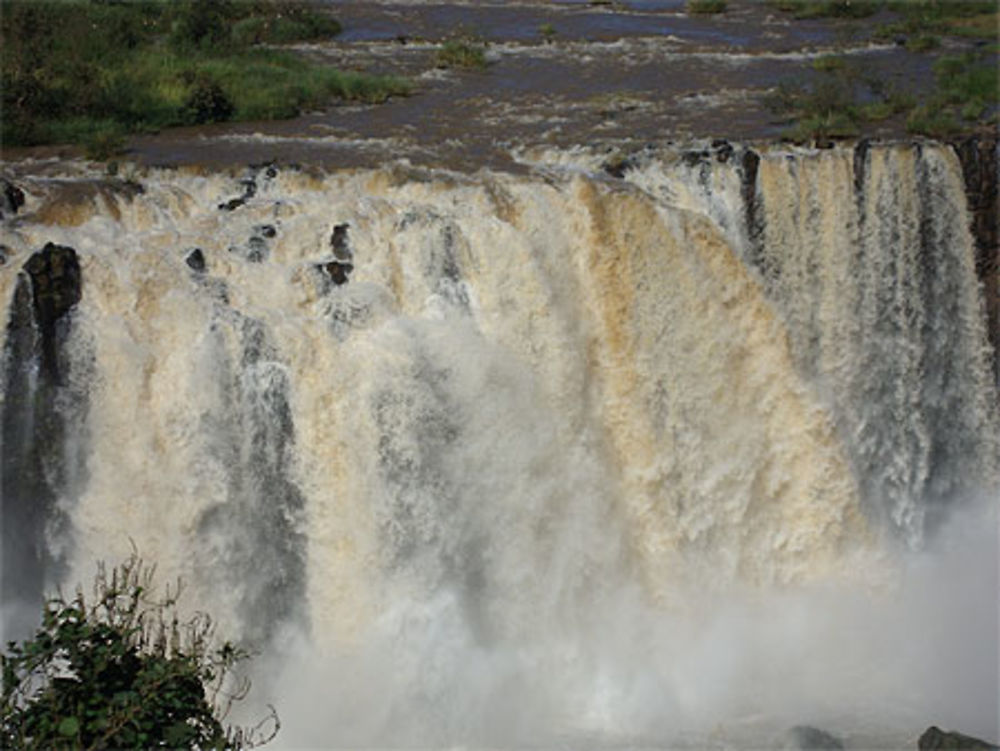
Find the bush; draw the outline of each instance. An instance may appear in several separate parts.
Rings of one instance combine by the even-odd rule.
[[[228,46],[231,37],[230,30],[230,23],[234,15],[234,8],[228,0],[176,0],[174,11],[174,18],[170,38],[172,45],[183,51],[192,49],[215,50]]]
[[[446,41],[438,50],[436,56],[436,65],[441,68],[456,67],[471,69],[486,69],[487,63],[484,46],[468,40],[457,39]]]
[[[248,655],[229,643],[214,647],[212,622],[204,615],[182,622],[176,613],[177,591],[157,601],[151,589],[152,572],[135,554],[109,574],[99,566],[92,600],[87,601],[81,591],[70,602],[60,596],[47,601],[40,628],[33,638],[18,644],[11,642],[2,658],[3,687],[0,744],[5,748],[42,748],[56,751],[87,748],[143,749],[160,748],[240,749],[270,741],[279,729],[273,708],[266,734],[222,725],[230,705],[247,694],[249,683],[232,683],[231,670]]]
[[[726,0],[688,0],[686,7],[688,14],[700,14],[704,15],[722,13],[727,9],[727,4]]]
[[[940,40],[936,35],[925,33],[920,33],[907,38],[905,44],[906,49],[912,52],[925,52],[936,48],[940,46]]]
[[[232,102],[218,82],[209,76],[203,74],[196,79],[184,107],[187,116],[187,120],[195,124],[201,124],[215,122],[222,122],[230,119],[235,112],[235,108]]]

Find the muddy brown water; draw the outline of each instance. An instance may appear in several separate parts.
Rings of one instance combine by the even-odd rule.
[[[684,0],[625,0],[613,3],[543,0],[425,2],[421,0],[329,0],[328,5],[345,30],[330,42],[296,46],[305,55],[343,69],[403,75],[414,81],[414,95],[373,106],[342,104],[290,120],[175,129],[131,140],[129,158],[151,165],[199,164],[214,167],[274,160],[328,168],[377,165],[402,158],[421,166],[516,168],[515,155],[527,148],[587,146],[621,154],[647,143],[721,138],[744,141],[777,139],[787,125],[765,107],[766,94],[783,81],[806,81],[817,75],[811,64],[816,57],[834,52],[849,55],[863,72],[901,90],[921,91],[931,87],[933,55],[911,53],[898,44],[872,42],[872,29],[893,17],[887,13],[860,21],[794,20],[755,0],[730,0],[728,12],[713,16],[688,16]],[[489,66],[481,71],[438,69],[434,55],[442,40],[461,35],[478,37],[486,44]],[[905,134],[899,118],[876,125],[871,135],[892,137]],[[949,42],[937,54],[950,52],[974,42]],[[548,41],[541,30],[546,24],[556,31]],[[41,156],[63,153],[51,149],[30,153]],[[24,152],[8,152],[5,156],[19,158]]]

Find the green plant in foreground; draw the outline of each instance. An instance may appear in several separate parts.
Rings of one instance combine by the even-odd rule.
[[[555,27],[550,23],[543,23],[538,27],[539,34],[542,36],[546,43],[551,43],[554,39],[557,33]]]
[[[716,14],[725,12],[727,8],[727,4],[726,0],[687,0],[686,9],[689,14],[698,14],[703,15]]]
[[[182,622],[175,609],[178,591],[156,600],[151,589],[152,572],[135,554],[109,573],[100,566],[90,601],[80,591],[71,601],[55,596],[45,604],[41,626],[33,637],[18,644],[11,642],[2,658],[3,689],[0,746],[12,749],[146,749],[153,748],[244,749],[267,742],[277,733],[278,722],[273,710],[261,725],[249,730],[223,726],[230,705],[246,696],[250,684],[232,680],[232,669],[248,655],[227,642],[215,647],[212,622],[204,615]]]
[[[437,66],[442,68],[457,67],[469,69],[485,69],[488,64],[485,53],[485,49],[482,45],[467,39],[454,39],[446,41],[438,50],[435,57]]]

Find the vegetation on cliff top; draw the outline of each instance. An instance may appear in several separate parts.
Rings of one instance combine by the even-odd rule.
[[[286,118],[337,98],[375,103],[408,91],[408,83],[396,78],[343,72],[311,63],[299,54],[259,46],[329,38],[340,31],[339,23],[304,0],[132,0],[5,0],[0,24],[3,89],[2,139],[5,146],[68,142],[88,144],[91,151],[113,150],[125,134],[153,131],[170,126],[222,121]]]
[[[818,74],[809,80],[785,81],[768,97],[768,107],[792,123],[783,135],[793,142],[856,136],[873,124],[896,117],[909,133],[939,137],[949,136],[996,122],[998,102],[996,46],[986,44],[987,40],[997,41],[997,9],[994,0],[954,0],[947,2],[924,0],[769,0],[770,6],[799,18],[863,18],[885,10],[888,21],[868,33],[875,41],[894,41],[914,53],[926,53],[942,48],[942,37],[983,39],[967,52],[940,55],[933,63],[934,85],[930,91],[918,93],[870,76],[848,57],[833,55],[817,59],[812,66]],[[958,40],[957,47],[969,45]]]

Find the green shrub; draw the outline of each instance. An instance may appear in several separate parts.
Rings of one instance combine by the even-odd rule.
[[[905,44],[906,49],[913,52],[924,52],[938,47],[941,43],[939,37],[932,34],[922,33],[908,37]]]
[[[447,40],[437,51],[435,59],[438,67],[444,68],[457,67],[469,69],[485,69],[488,65],[484,48],[481,44],[465,39]]]
[[[908,117],[906,123],[907,132],[939,138],[953,135],[961,129],[949,110],[933,104],[924,104],[915,108]]]
[[[233,684],[232,669],[248,655],[228,642],[215,646],[212,622],[204,615],[185,622],[176,615],[177,591],[157,600],[151,587],[152,573],[135,555],[108,574],[101,567],[95,582],[93,599],[88,601],[80,591],[71,601],[58,596],[45,603],[41,626],[34,637],[18,644],[11,642],[1,660],[3,678],[1,746],[12,749],[138,749],[163,748],[240,749],[271,739],[254,737],[255,732],[223,726],[222,719],[227,708],[214,702],[225,695],[238,700],[247,694],[248,684]],[[277,719],[272,710],[272,734],[277,733]]]
[[[986,102],[996,102],[998,98],[998,71],[993,61],[986,55],[967,53],[959,56],[944,56],[935,61],[933,68],[938,86],[943,96],[949,103],[960,104],[976,99]]]
[[[844,69],[846,63],[844,58],[840,56],[830,55],[825,55],[814,60],[812,66],[814,70],[821,72],[831,72]]]
[[[699,14],[703,15],[723,13],[727,8],[727,4],[726,0],[687,0],[686,9],[689,14]]]
[[[230,25],[236,13],[236,7],[228,0],[175,0],[172,10],[172,25],[170,37],[171,44],[176,48],[183,51],[194,49],[205,50],[217,50],[229,46],[231,38]]]
[[[86,158],[98,161],[105,161],[125,151],[126,143],[126,134],[123,127],[111,121],[103,126],[96,127],[89,137],[84,138],[84,146]]]
[[[208,75],[202,74],[195,79],[191,90],[184,104],[185,120],[195,124],[200,124],[230,120],[235,111],[235,107],[229,97],[218,82]]]
[[[796,142],[803,142],[811,140],[822,140],[834,138],[849,138],[858,135],[859,128],[854,118],[846,113],[826,113],[808,116],[798,121],[795,125],[783,132],[783,138]]]

